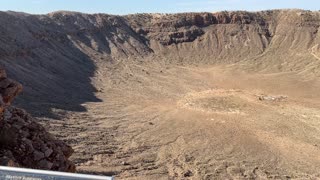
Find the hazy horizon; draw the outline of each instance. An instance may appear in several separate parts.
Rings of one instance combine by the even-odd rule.
[[[178,0],[174,2],[167,0],[162,1],[142,0],[133,1],[127,0],[110,1],[90,0],[90,4],[88,0],[68,0],[68,2],[60,0],[10,0],[12,1],[0,2],[0,11],[12,11],[23,12],[33,14],[44,14],[57,11],[71,11],[87,13],[103,13],[121,15],[139,13],[170,13],[193,12],[214,12],[227,10],[228,11],[234,11],[238,10],[249,11],[258,11],[274,9],[300,9],[316,11],[319,10],[320,2],[315,0],[307,0],[303,1],[293,0],[294,1],[286,0],[280,1],[271,0],[267,2],[260,0],[224,0],[226,1],[218,0],[202,0],[198,1],[192,0]]]

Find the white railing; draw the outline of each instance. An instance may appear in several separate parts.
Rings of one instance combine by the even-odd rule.
[[[114,180],[114,177],[102,176],[92,175],[80,174],[72,173],[68,173],[52,171],[39,170],[31,169],[20,168],[10,167],[0,166],[0,180]]]

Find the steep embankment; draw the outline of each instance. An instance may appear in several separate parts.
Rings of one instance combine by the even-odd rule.
[[[320,118],[319,70],[320,16],[319,12],[296,10],[273,10],[275,11],[165,14],[140,14],[124,16],[115,16],[103,14],[85,14],[73,12],[56,12],[46,15],[33,15],[11,12],[0,12],[0,45],[1,64],[8,70],[8,74],[21,82],[25,88],[25,92],[16,103],[39,117],[39,121],[55,135],[64,140],[76,150],[72,158],[79,170],[107,174],[113,174],[123,178],[152,179],[184,178],[205,179],[306,178],[319,178],[320,156],[319,126]]]

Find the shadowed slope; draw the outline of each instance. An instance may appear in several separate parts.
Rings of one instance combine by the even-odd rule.
[[[92,86],[90,77],[94,75],[96,68],[94,61],[90,56],[94,53],[100,53],[104,55],[102,58],[109,63],[113,63],[111,49],[115,54],[113,57],[125,57],[135,54],[144,54],[150,50],[142,44],[137,47],[130,44],[131,41],[137,44],[140,40],[135,38],[135,33],[131,38],[131,29],[125,25],[119,17],[103,15],[87,15],[76,13],[63,13],[54,13],[47,16],[36,16],[24,14],[12,13],[1,13],[2,38],[1,43],[1,64],[8,70],[8,74],[15,78],[19,79],[25,87],[25,92],[17,102],[37,116],[54,116],[54,113],[51,112],[52,108],[65,110],[78,111],[85,111],[81,104],[88,101],[95,102],[100,101],[95,96],[96,89]]]

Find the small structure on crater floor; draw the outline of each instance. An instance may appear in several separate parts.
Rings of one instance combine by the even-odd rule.
[[[275,102],[279,102],[287,100],[288,97],[286,96],[280,95],[276,96],[266,95],[259,95],[258,98],[260,101],[268,101]]]

